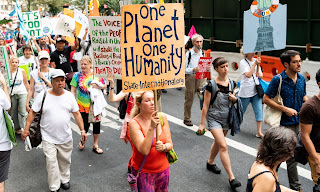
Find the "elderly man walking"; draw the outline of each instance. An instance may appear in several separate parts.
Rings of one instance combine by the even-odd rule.
[[[82,119],[77,102],[71,92],[64,90],[65,84],[65,73],[60,69],[54,69],[51,74],[51,79],[52,89],[49,89],[44,99],[42,117],[41,116],[40,126],[41,130],[43,151],[46,157],[46,162],[47,166],[49,189],[52,191],[59,191],[60,187],[66,190],[70,189],[70,173],[71,157],[73,146],[72,132],[70,125],[70,113],[72,113],[81,131],[82,142],[85,142],[87,138],[86,132],[85,132]],[[37,97],[29,113],[25,127],[25,128],[22,134],[22,138],[24,141],[29,134],[29,128],[37,112],[39,112],[41,107],[42,101],[46,90],[43,90]]]
[[[205,83],[207,79],[195,79],[195,75],[199,70],[198,65],[200,57],[204,56],[202,49],[203,42],[203,38],[200,34],[196,34],[192,36],[192,40],[193,48],[189,51],[186,53],[185,60],[185,68],[186,66],[185,75],[185,87],[186,85],[185,92],[184,114],[184,124],[188,126],[193,126],[193,124],[191,120],[191,109],[193,104],[195,92],[199,95],[202,87]]]

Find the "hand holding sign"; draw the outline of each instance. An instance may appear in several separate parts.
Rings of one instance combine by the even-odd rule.
[[[196,74],[195,79],[202,79],[209,78],[210,76],[210,65],[212,61],[212,57],[200,57],[198,67],[199,69],[197,73]]]

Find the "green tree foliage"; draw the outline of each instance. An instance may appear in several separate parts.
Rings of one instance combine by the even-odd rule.
[[[37,9],[39,7],[43,7],[45,11],[51,13],[49,14],[55,15],[63,10],[62,4],[70,3],[70,1],[66,0],[27,0],[28,2],[28,6],[27,6],[29,10],[27,11],[32,11]]]

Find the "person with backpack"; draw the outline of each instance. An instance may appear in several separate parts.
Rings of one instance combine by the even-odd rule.
[[[186,62],[185,67],[186,67],[185,72],[185,87],[186,85],[185,92],[184,114],[184,124],[188,126],[193,126],[193,124],[191,120],[191,109],[193,104],[195,92],[199,95],[202,87],[205,83],[207,79],[195,79],[196,72],[200,71],[198,65],[200,57],[201,57],[205,56],[202,50],[203,38],[200,34],[196,34],[192,36],[192,40],[193,48],[186,53],[185,62]]]
[[[218,72],[218,76],[213,80],[213,86],[211,82],[211,80],[206,87],[204,95],[204,101],[201,116],[201,121],[198,130],[198,134],[202,135],[206,129],[205,124],[205,119],[207,119],[207,128],[212,134],[214,138],[214,141],[211,148],[209,159],[207,162],[207,169],[217,174],[221,174],[221,171],[214,162],[217,155],[220,151],[220,158],[225,169],[229,177],[229,184],[233,190],[236,188],[241,186],[241,184],[235,177],[232,171],[231,166],[230,158],[228,153],[228,149],[225,137],[228,132],[230,128],[229,123],[229,105],[238,101],[237,97],[233,93],[236,83],[232,80],[227,77],[228,71],[228,61],[222,57],[218,57],[212,62],[214,69]],[[212,93],[213,87],[216,86],[215,93]]]

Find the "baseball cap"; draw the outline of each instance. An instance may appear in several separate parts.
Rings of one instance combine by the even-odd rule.
[[[65,77],[65,72],[64,74],[63,70],[59,69],[53,69],[50,76],[51,76],[51,78],[61,77]]]
[[[38,55],[40,61],[43,57],[44,58],[50,59],[49,53],[47,51],[43,50],[41,51],[40,51]]]
[[[60,37],[59,36],[56,40],[56,42],[57,42],[63,41],[65,44],[66,40],[65,40]]]

